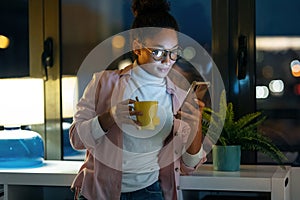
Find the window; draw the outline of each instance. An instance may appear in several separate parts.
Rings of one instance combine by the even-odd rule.
[[[300,60],[300,36],[298,27],[294,22],[300,20],[300,16],[297,9],[300,5],[300,2],[296,0],[289,0],[284,2],[279,0],[257,0],[256,3],[256,101],[258,110],[262,110],[269,117],[263,129],[279,147],[281,150],[286,151],[290,163],[299,164],[300,137],[299,133],[300,129],[300,88],[299,65],[293,73],[291,66],[292,60]],[[258,155],[258,162],[266,162],[268,159]]]
[[[28,20],[29,22],[28,13],[28,2],[21,0],[14,0],[10,1],[1,1],[0,12],[0,25],[1,23],[0,30],[0,78],[16,77],[20,77],[29,76],[29,37]]]

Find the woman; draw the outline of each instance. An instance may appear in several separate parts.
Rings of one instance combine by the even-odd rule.
[[[71,143],[75,149],[87,149],[86,159],[72,185],[76,191],[75,198],[80,199],[103,199],[107,200],[132,199],[155,200],[170,199],[177,199],[177,188],[180,173],[188,173],[194,170],[206,160],[201,151],[202,134],[201,129],[201,108],[205,105],[201,102],[196,100],[199,108],[194,107],[188,103],[183,104],[185,108],[178,112],[187,92],[177,87],[167,76],[176,60],[180,54],[177,34],[178,26],[175,20],[169,13],[169,4],[163,0],[134,0],[132,6],[135,17],[132,28],[138,30],[132,32],[132,48],[136,58],[133,64],[122,70],[106,71],[95,73],[78,104],[73,123],[70,129],[70,137]],[[134,110],[133,104],[136,96],[141,100],[155,100],[159,102],[159,109],[160,125],[151,131],[141,130],[136,116],[144,114],[138,110]],[[173,116],[179,116],[178,120]]]

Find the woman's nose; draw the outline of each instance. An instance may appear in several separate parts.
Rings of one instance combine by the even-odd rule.
[[[162,63],[165,63],[170,64],[172,61],[170,57],[170,52],[166,52],[162,60]]]

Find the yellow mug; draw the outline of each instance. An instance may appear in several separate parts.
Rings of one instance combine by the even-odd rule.
[[[137,116],[137,121],[141,123],[141,128],[143,129],[154,130],[155,128],[155,126],[159,125],[160,121],[159,117],[157,116],[158,106],[158,101],[138,101],[134,103],[134,108],[136,111],[140,111],[144,114],[143,115]]]

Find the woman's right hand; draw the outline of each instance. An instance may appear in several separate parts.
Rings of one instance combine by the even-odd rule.
[[[140,125],[138,121],[134,120],[131,116],[143,115],[141,114],[143,113],[134,110],[134,108],[132,104],[136,101],[135,100],[129,99],[123,101],[112,107],[107,112],[102,114],[103,115],[98,116],[98,120],[103,130],[105,131],[109,130],[114,123],[117,123],[118,125],[123,124],[130,124],[135,126]]]

